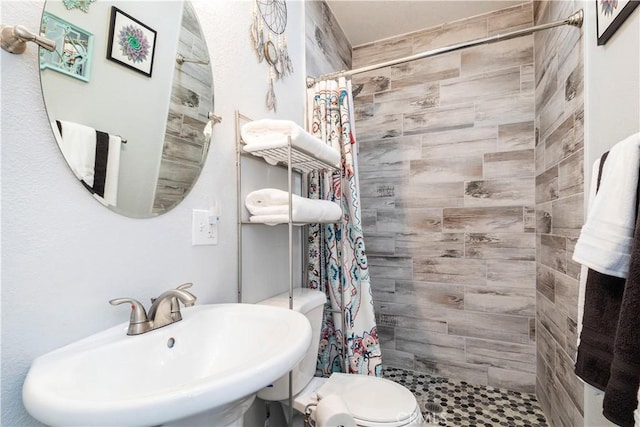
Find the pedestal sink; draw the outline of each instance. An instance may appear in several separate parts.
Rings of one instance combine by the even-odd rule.
[[[182,309],[183,321],[137,336],[126,336],[127,324],[116,326],[39,357],[33,362],[23,387],[23,401],[28,412],[36,419],[48,425],[83,426],[99,425],[120,426],[193,425],[241,425],[242,415],[251,404],[256,392],[289,371],[302,358],[310,343],[311,329],[306,317],[296,312],[270,306],[243,304],[214,304]]]

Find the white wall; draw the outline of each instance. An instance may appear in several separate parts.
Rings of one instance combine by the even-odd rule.
[[[615,143],[640,130],[640,7],[636,9],[604,46],[596,46],[596,1],[584,1],[585,17],[585,36],[583,37],[585,53],[585,161],[585,189],[591,179],[591,166],[602,154],[610,149]],[[602,416],[602,407],[603,393],[586,384],[584,396],[584,426],[610,426],[614,425]],[[585,209],[588,202],[585,198]]]
[[[633,12],[604,46],[596,46],[596,2],[584,1],[585,17],[585,182],[590,182],[591,166],[595,160],[619,141],[640,130],[640,6]]]
[[[68,170],[51,133],[41,96],[38,72],[37,49],[31,44],[24,55],[13,55],[1,50],[1,105],[3,114],[1,132],[2,198],[2,312],[2,418],[0,424],[14,426],[36,424],[24,411],[21,401],[21,387],[31,362],[36,357],[63,345],[126,320],[129,314],[124,307],[111,307],[107,301],[113,297],[128,296],[147,302],[148,298],[183,282],[192,281],[200,303],[231,302],[236,300],[236,199],[234,110],[238,110],[252,117],[282,117],[302,123],[304,107],[304,57],[303,2],[289,1],[287,34],[289,51],[296,73],[276,85],[279,112],[274,115],[266,111],[267,71],[265,65],[257,63],[249,41],[249,28],[252,3],[248,1],[202,0],[195,3],[213,61],[216,113],[223,117],[223,122],[215,127],[213,141],[203,173],[187,198],[173,210],[157,218],[137,220],[124,217],[107,210],[90,196]],[[191,209],[207,207],[211,198],[221,199],[223,206],[218,246],[191,246]],[[43,1],[3,1],[1,13],[2,24],[22,24],[34,31],[39,27]],[[280,291],[283,285],[272,281],[263,265],[256,265],[256,271],[262,272],[260,288]],[[253,299],[251,287],[246,286],[247,297]]]

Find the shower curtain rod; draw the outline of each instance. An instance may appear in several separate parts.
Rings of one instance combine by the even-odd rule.
[[[480,45],[514,38],[531,34],[535,32],[565,25],[575,26],[579,28],[582,26],[584,14],[582,8],[565,19],[510,32],[505,34],[500,34],[452,45],[427,51],[409,56],[372,65],[366,66],[351,70],[346,70],[317,77],[307,77],[307,87],[311,88],[316,82],[359,74],[366,72],[415,60],[425,58]]]

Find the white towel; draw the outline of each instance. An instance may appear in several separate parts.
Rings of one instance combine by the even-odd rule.
[[[638,407],[634,412],[634,427],[640,427],[640,403]],[[640,388],[638,391],[638,402],[640,402]]]
[[[579,284],[578,302],[577,325],[577,347],[580,343],[580,334],[582,330],[584,314],[584,308],[586,288],[586,282],[588,271],[588,267],[585,265],[581,265]],[[587,210],[591,210],[596,193],[597,183],[601,159],[599,157],[594,163],[592,167],[591,179],[588,196]]]
[[[81,124],[65,121],[59,121],[62,129],[61,135],[56,122],[51,123],[57,142],[69,166],[78,179],[84,181],[89,187],[93,186],[95,169],[96,139],[96,133],[95,129]]]
[[[273,226],[281,224],[288,224],[288,214],[286,215],[270,215],[250,216],[249,221],[253,223],[258,223]]]
[[[637,201],[636,196],[639,175],[640,161],[640,133],[633,135],[618,143],[611,149],[605,163],[602,173],[600,187],[593,201],[574,251],[573,257],[575,261],[601,273],[617,277],[626,278],[628,273],[635,226]]]
[[[278,189],[266,188],[249,193],[245,199],[245,204],[248,210],[251,214],[250,221],[272,225],[283,223],[287,223],[289,218],[289,193]],[[292,220],[297,223],[334,223],[340,220],[342,213],[340,206],[336,203],[324,200],[313,200],[296,195],[292,195]]]
[[[245,143],[244,149],[246,152],[253,153],[259,150],[287,147],[288,141],[288,137],[291,137],[292,145],[296,148],[300,149],[317,158],[335,167],[339,167],[341,158],[339,151],[331,147],[309,133],[292,121],[286,120],[263,119],[250,122],[242,126],[241,131],[242,138]],[[265,160],[273,164],[277,162],[273,157],[265,157]]]

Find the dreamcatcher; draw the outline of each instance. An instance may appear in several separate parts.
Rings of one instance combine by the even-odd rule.
[[[253,17],[250,29],[253,46],[257,54],[258,62],[266,62],[269,67],[268,75],[269,81],[269,88],[267,93],[266,102],[268,109],[275,111],[277,107],[277,103],[274,88],[274,80],[282,79],[293,72],[293,66],[287,50],[287,41],[284,33],[287,22],[287,9],[285,0],[255,0],[253,11]]]

